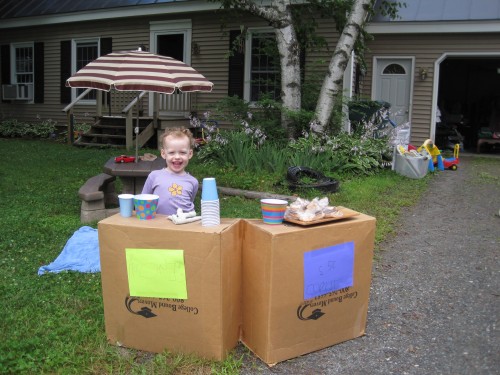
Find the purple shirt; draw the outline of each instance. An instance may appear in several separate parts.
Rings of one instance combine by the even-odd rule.
[[[152,171],[148,176],[142,191],[143,194],[155,194],[159,196],[159,200],[157,213],[167,215],[176,214],[179,207],[185,212],[190,212],[194,210],[194,200],[198,190],[199,184],[196,178],[187,173],[183,175],[174,174],[164,169]]]

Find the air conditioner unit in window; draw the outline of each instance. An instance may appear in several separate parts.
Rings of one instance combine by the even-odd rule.
[[[7,84],[2,86],[2,100],[22,100],[29,101],[33,100],[33,84]]]

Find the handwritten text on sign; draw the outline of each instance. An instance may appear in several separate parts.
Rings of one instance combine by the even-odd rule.
[[[169,298],[174,298],[187,299],[187,294],[186,279],[183,250],[157,249],[136,249],[126,248],[126,260],[130,295],[140,297]]]
[[[304,299],[309,299],[353,285],[354,257],[354,241],[314,250],[304,253]]]

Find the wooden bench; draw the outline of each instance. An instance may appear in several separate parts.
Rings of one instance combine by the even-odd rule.
[[[102,173],[88,179],[80,188],[78,194],[82,201],[81,208],[81,222],[85,223],[104,219],[110,215],[105,205],[113,204],[117,204],[117,197],[115,193],[115,189],[114,182],[117,177]]]
[[[477,153],[480,153],[481,145],[485,143],[488,144],[496,144],[500,143],[500,139],[496,138],[479,138],[477,144]]]

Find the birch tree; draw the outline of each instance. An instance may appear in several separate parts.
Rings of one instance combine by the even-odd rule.
[[[370,11],[373,6],[372,0],[355,0],[337,44],[329,64],[327,72],[322,85],[311,127],[315,132],[323,133],[330,119],[337,100],[342,100],[343,78],[345,71],[356,41],[358,38]]]
[[[289,129],[290,121],[286,115],[287,110],[292,111],[301,110],[300,44],[297,38],[297,33],[292,14],[292,6],[300,4],[300,6],[314,5],[317,9],[323,7],[330,14],[336,14],[337,28],[343,29],[337,43],[327,70],[320,93],[311,127],[315,132],[324,132],[328,124],[337,100],[342,97],[341,93],[344,72],[356,42],[359,37],[368,16],[374,9],[375,0],[318,0],[304,1],[282,0],[271,0],[266,2],[254,0],[210,0],[220,2],[223,8],[244,10],[267,21],[274,28],[279,54],[281,73],[281,100],[285,111],[282,111],[282,126],[291,134]],[[382,13],[387,14],[393,18],[397,16],[397,8],[402,6],[401,2],[394,0],[381,0]],[[338,20],[343,18],[345,11],[347,14],[343,25],[338,25]]]

